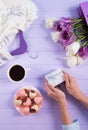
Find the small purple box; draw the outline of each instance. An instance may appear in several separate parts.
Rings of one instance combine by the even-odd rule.
[[[83,2],[85,3],[82,3],[78,6],[80,6],[79,9],[79,14],[82,18],[82,15],[85,19],[88,26],[88,2]]]

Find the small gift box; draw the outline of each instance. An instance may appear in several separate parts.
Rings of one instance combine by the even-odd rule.
[[[64,76],[62,70],[58,69],[53,72],[51,72],[51,73],[46,75],[45,78],[52,86],[56,86],[62,83],[63,81],[64,83]]]
[[[84,2],[80,4],[79,7],[79,14],[80,16],[85,18],[87,26],[88,24],[88,2]]]

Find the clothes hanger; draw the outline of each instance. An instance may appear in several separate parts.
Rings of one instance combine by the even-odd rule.
[[[20,30],[18,34],[17,34],[19,37],[20,44],[19,48],[16,49],[10,52],[10,53],[12,56],[19,55],[20,55],[26,52],[27,50],[27,44],[24,38],[22,30],[21,32]]]
[[[21,55],[22,54],[26,52],[27,52],[27,44],[24,38],[22,30],[21,32],[20,30],[18,34],[17,34],[19,37],[19,42],[20,40],[19,44],[20,44],[18,48],[10,52],[7,51],[7,49],[3,49],[1,50],[1,54],[4,54],[5,57],[3,58],[4,57],[0,58],[0,66],[1,66],[5,65],[8,61],[9,60],[13,59],[13,56]]]

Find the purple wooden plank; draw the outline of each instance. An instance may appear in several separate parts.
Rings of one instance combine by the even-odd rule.
[[[30,38],[30,37],[34,38],[32,37],[36,38],[40,38],[38,37],[42,38],[40,37],[44,38],[48,36],[48,37],[51,36],[47,34],[49,34],[48,30],[44,27],[45,26],[45,22],[43,26],[40,25],[34,25],[29,28],[25,33],[26,33],[25,36]]]
[[[84,1],[86,1],[86,0],[78,0],[78,1],[77,0],[71,1],[72,0],[60,1],[58,2],[58,0],[52,0],[52,1],[51,0],[48,0],[47,5],[46,5],[46,1],[42,0],[43,1],[35,0],[37,4],[37,5],[39,7],[39,11],[45,10],[44,11],[47,11],[48,12],[48,11],[51,11],[52,12],[52,11],[58,11],[59,12],[59,11],[62,11],[63,12],[63,9],[64,11],[68,11],[69,10],[69,7],[71,9],[72,12],[72,9],[74,10],[75,8],[77,8],[78,5],[79,5],[79,3],[85,2]],[[75,12],[73,11],[75,13]],[[72,8],[73,7],[73,8]],[[72,8],[72,9],[71,8]]]
[[[77,78],[78,78],[81,79],[79,78],[83,79],[81,78],[86,79],[88,79],[88,73],[87,75],[86,71],[88,71],[88,65],[81,65],[71,70],[73,70],[72,72],[66,65],[65,63],[65,65],[61,64],[60,65],[58,64],[54,65],[56,64],[46,64],[46,61],[45,64],[42,65],[42,61],[40,65],[35,65],[37,64],[33,65],[30,65],[31,71],[30,69],[30,73],[28,73],[28,77],[31,78],[29,77],[35,78],[33,77],[38,78],[42,77],[40,78],[42,78],[47,74],[50,72],[51,72],[56,69],[61,68],[59,69],[63,69],[71,74]],[[81,68],[85,67],[85,70]],[[41,73],[39,73],[40,70]],[[86,75],[84,74],[86,73]]]
[[[61,47],[59,47],[59,42],[58,44],[53,42],[51,38],[27,38],[29,37],[25,38],[26,40],[31,42],[32,45],[33,43],[33,47],[35,50],[42,51],[60,51]],[[30,42],[28,45],[30,46]],[[50,34],[51,33],[47,34],[50,35]]]
[[[30,67],[31,70],[27,73],[27,78],[26,76],[27,79],[34,78],[44,78],[45,75],[53,71],[54,70],[59,68],[68,72],[72,75],[78,79],[88,79],[88,73],[85,72],[88,71],[88,65],[87,64],[83,64],[76,67],[77,68],[69,69],[64,61],[64,63],[61,62],[61,64],[57,63],[59,64],[53,64],[55,63],[51,64],[47,64],[46,59],[43,60],[45,60],[45,64],[42,64],[42,61],[40,61],[40,64],[36,64],[36,61],[34,64],[30,64],[30,61],[28,64],[28,62],[24,64],[22,64],[26,67],[24,68]],[[7,71],[9,67],[5,66],[7,67],[2,68],[2,71],[0,68],[0,77],[3,78],[7,78]],[[81,68],[85,67],[85,70]],[[16,63],[18,62],[14,62],[12,63]]]
[[[40,89],[40,92],[42,88],[42,91],[45,91],[44,78],[40,78],[40,79],[37,78],[33,79],[35,78],[31,78],[29,79],[25,79],[22,83],[16,84],[11,83],[13,82],[8,81],[8,79],[0,79],[0,83],[1,81],[0,86],[0,94],[4,94],[4,95],[8,94],[12,94],[12,95],[20,88],[26,86],[30,86],[31,85],[35,87]],[[84,80],[86,79],[78,79],[78,83],[81,90],[86,94],[88,94],[88,88],[87,83],[88,79]]]
[[[61,125],[22,125],[24,124],[20,125],[4,125],[2,124],[0,128],[3,130],[7,130],[5,129],[12,130],[14,127],[15,130],[19,130],[23,128],[23,129],[24,130],[24,129],[29,130],[29,128],[32,130],[41,130],[39,129],[46,130],[61,130]],[[87,130],[88,126],[88,125],[81,125],[81,130]]]
[[[14,109],[0,109],[2,111],[1,116],[3,118],[0,118],[0,124],[13,124],[17,125],[17,124],[32,125],[52,125],[61,124],[61,122],[59,116],[59,112],[54,112],[53,110],[49,112],[50,111],[44,110],[42,112],[42,109],[36,114],[29,116],[22,116]],[[42,119],[47,119],[45,120],[40,120]],[[3,115],[4,112],[4,117]]]
[[[14,94],[19,88],[27,86],[28,87],[29,86],[33,86],[37,88],[40,87],[41,88],[45,86],[43,86],[44,82],[42,79],[38,80],[40,79],[35,79],[29,78],[31,79],[26,79],[21,83],[15,84],[10,81],[7,79],[3,79],[1,80],[0,78],[0,83],[1,81],[0,86],[0,93],[3,93],[4,95],[8,94],[12,94],[14,97]],[[7,97],[7,99],[8,99],[8,98]]]
[[[27,32],[29,32],[30,29],[32,29],[34,26],[36,26],[36,25],[40,25],[40,27],[42,27],[44,29],[45,28],[45,21],[48,18],[54,17],[58,19],[60,19],[62,16],[65,16],[65,17],[78,17],[78,13],[77,10],[73,8],[72,7],[73,11],[71,10],[71,11],[68,10],[66,12],[65,10],[60,11],[59,9],[55,11],[55,10],[48,10],[48,11],[44,11],[44,10],[41,11],[40,12],[38,12],[38,17],[39,17],[39,19],[37,19],[36,21],[34,21],[34,23],[26,30],[26,37],[28,37],[28,35]],[[41,20],[40,20],[41,17]],[[75,11],[73,12],[73,11]]]
[[[23,129],[24,130],[24,129],[29,130],[29,129],[34,130],[41,130],[39,129],[46,130],[61,130],[61,126],[59,125],[25,125],[21,124],[23,125],[1,125],[0,129],[1,127],[2,130],[9,129],[7,130],[12,130],[14,127],[15,130],[19,130]]]
[[[9,94],[0,94],[0,103],[1,101],[2,103],[1,102],[0,108],[1,109],[14,109],[13,101],[14,99],[14,94],[16,93],[11,94],[13,93]],[[44,102],[42,107],[41,110],[42,111],[46,110],[50,112],[51,111],[53,110],[58,111],[58,107],[56,103],[56,102],[53,101],[52,98],[49,98],[46,93],[45,90],[43,90],[41,91],[43,96]],[[72,110],[82,110],[80,111],[84,110],[85,110],[85,109],[82,104],[78,101],[76,100],[68,94],[66,94],[68,104],[68,108]],[[3,99],[4,102],[3,103],[2,100]],[[87,94],[88,96],[88,93]],[[5,95],[7,96],[4,96]]]
[[[58,125],[56,124],[61,125],[61,121],[60,117],[59,110],[57,112],[54,108],[54,110],[47,111],[46,109],[42,111],[42,108],[40,112],[34,115],[28,116],[24,116],[24,117],[19,115],[18,112],[15,111],[15,109],[0,109],[2,111],[1,116],[3,118],[0,118],[0,124],[6,124],[10,125],[11,124],[18,125],[22,124],[27,125]],[[87,125],[88,121],[87,122],[88,112],[85,110],[71,110],[70,108],[70,112],[71,114],[73,119],[79,119],[81,125]],[[47,120],[42,120],[42,119],[46,119]],[[3,115],[4,113],[4,117]]]

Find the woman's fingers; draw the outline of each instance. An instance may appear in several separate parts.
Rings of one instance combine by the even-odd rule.
[[[48,95],[51,96],[55,96],[55,94],[52,90],[47,87],[49,86],[46,86],[46,90]]]
[[[44,81],[45,85],[48,85],[48,83],[46,79]]]
[[[69,80],[73,78],[75,78],[66,72],[64,70],[63,73],[68,75],[69,79]]]
[[[69,75],[65,72],[64,73],[64,77],[66,82],[66,86],[69,87],[70,85],[70,79]]]
[[[49,83],[45,80],[45,84],[46,86],[45,87],[48,95],[51,96],[55,96],[55,94],[50,85],[51,84],[47,84]]]
[[[50,89],[54,92],[56,92],[56,88],[50,84],[45,80],[45,85],[47,85],[49,89]]]

